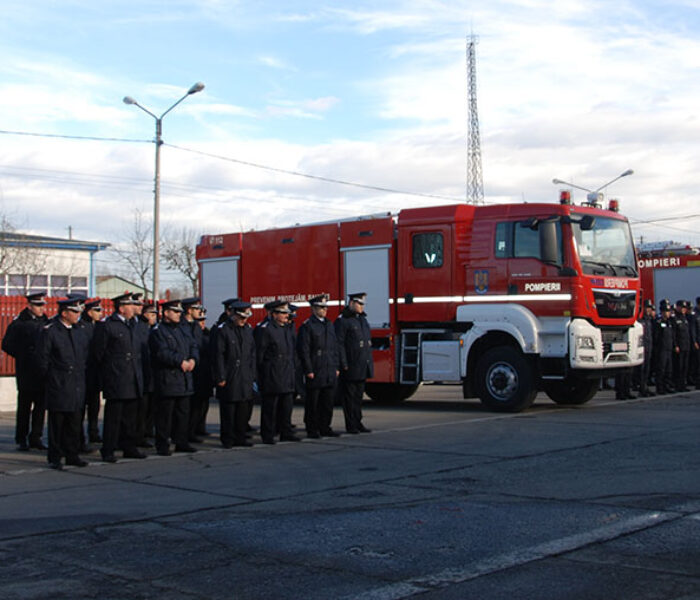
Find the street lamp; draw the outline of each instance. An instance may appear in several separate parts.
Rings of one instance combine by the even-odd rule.
[[[160,193],[160,148],[163,143],[162,138],[162,120],[166,115],[189,96],[203,90],[205,86],[200,81],[191,86],[187,92],[176,102],[158,117],[152,112],[140,104],[130,96],[125,96],[122,101],[128,105],[134,105],[154,118],[156,126],[155,133],[155,165],[154,188],[154,213],[153,236],[153,301],[157,302],[159,295],[158,289],[159,285],[159,215]]]

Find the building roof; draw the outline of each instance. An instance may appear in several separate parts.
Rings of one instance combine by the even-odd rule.
[[[12,232],[0,232],[0,245],[4,245],[20,247],[32,247],[47,248],[67,250],[81,250],[94,252],[108,248],[111,244],[104,242],[97,242],[45,236]]]

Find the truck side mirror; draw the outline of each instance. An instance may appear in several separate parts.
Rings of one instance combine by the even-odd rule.
[[[580,225],[581,230],[588,231],[592,230],[595,225],[596,219],[590,215],[586,215],[581,218]]]
[[[556,222],[552,221],[541,221],[539,227],[540,255],[543,262],[550,264],[559,265],[559,243]]]

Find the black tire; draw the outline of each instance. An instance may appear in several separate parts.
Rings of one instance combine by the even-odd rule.
[[[389,404],[397,404],[411,397],[419,388],[420,384],[379,383],[369,382],[365,386],[365,392],[369,398],[378,403]]]
[[[489,349],[477,362],[475,370],[474,389],[481,402],[490,409],[499,412],[519,412],[529,407],[533,402],[537,393],[537,388],[535,384],[537,380],[532,363],[520,350],[509,346],[501,346]]]
[[[576,378],[569,378],[564,380],[544,381],[542,387],[548,397],[556,403],[562,405],[580,405],[589,401],[599,391],[600,382],[599,378],[590,379]]]

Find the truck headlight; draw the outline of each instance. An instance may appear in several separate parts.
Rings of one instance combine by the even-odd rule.
[[[588,349],[595,349],[595,342],[593,337],[589,336],[577,336],[576,340],[577,348]]]
[[[639,336],[637,340],[637,347],[639,348],[643,347],[644,343],[644,340],[642,336]]]

